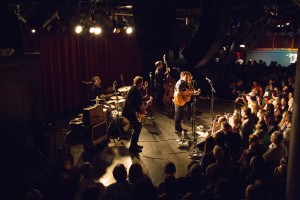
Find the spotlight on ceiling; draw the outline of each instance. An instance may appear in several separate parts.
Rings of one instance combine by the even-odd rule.
[[[241,49],[242,48],[245,48],[245,45],[244,44],[240,44]]]
[[[96,25],[94,33],[95,35],[99,35],[102,31],[101,27],[97,26]]]
[[[131,34],[133,32],[133,28],[130,26],[126,28],[126,32],[127,34]]]
[[[79,34],[82,33],[83,29],[83,26],[81,25],[77,25],[75,28],[75,33]]]

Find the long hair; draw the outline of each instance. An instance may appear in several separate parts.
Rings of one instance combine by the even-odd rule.
[[[136,86],[142,82],[143,82],[143,77],[139,76],[136,76],[133,80],[133,86]]]

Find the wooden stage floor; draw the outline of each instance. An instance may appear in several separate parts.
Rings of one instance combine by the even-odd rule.
[[[79,166],[84,162],[88,161],[94,164],[97,176],[104,185],[107,186],[115,181],[112,175],[112,170],[117,164],[122,163],[127,167],[127,171],[132,163],[139,163],[143,166],[144,173],[150,176],[155,186],[164,180],[165,176],[164,171],[164,167],[167,162],[171,161],[175,163],[177,169],[176,174],[177,177],[184,176],[187,174],[187,165],[193,160],[199,160],[199,156],[189,156],[197,150],[195,146],[201,139],[197,131],[193,135],[192,130],[192,121],[188,120],[183,123],[183,127],[189,131],[185,136],[189,142],[189,148],[178,148],[178,140],[180,139],[180,135],[175,134],[174,125],[174,120],[167,115],[169,114],[153,110],[153,119],[150,120],[146,119],[139,139],[139,144],[144,146],[143,151],[138,155],[131,154],[128,150],[130,140],[128,139],[118,140],[109,138],[107,142],[99,147],[88,150],[84,150],[83,145],[79,143],[71,146],[71,152],[75,159],[75,165]],[[194,128],[201,125],[204,127],[203,132],[211,131],[211,126],[212,116],[210,112],[211,106],[211,100],[207,99],[197,100]],[[213,107],[213,115],[233,112],[234,105],[232,101],[220,100],[215,100]]]

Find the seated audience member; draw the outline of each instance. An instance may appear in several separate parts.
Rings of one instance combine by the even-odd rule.
[[[287,149],[283,143],[283,134],[279,131],[274,131],[271,135],[270,142],[271,140],[271,144],[269,148],[265,154],[263,154],[264,160],[265,158],[266,167],[268,171],[267,172],[269,176],[272,176],[275,168],[280,164],[280,161],[282,158],[287,156]]]
[[[174,175],[170,174],[165,178],[164,183],[165,192],[163,194],[159,195],[159,200],[180,200],[181,198],[181,197],[178,192],[177,181]]]
[[[271,135],[272,133],[278,129],[278,128],[274,121],[274,114],[271,112],[266,112],[264,118],[264,120],[267,126],[267,134]]]
[[[291,111],[292,113],[293,109],[293,101],[294,103],[293,98],[293,92],[289,92],[288,95],[288,111]]]
[[[288,106],[287,99],[284,97],[283,96],[280,100],[280,105],[282,112],[283,112],[288,110]]]
[[[259,129],[259,128],[255,130],[254,134],[257,135],[258,139],[259,139],[259,143],[261,146],[262,153],[265,153],[267,151],[270,144],[270,137],[263,129]]]
[[[131,200],[133,197],[133,184],[129,183],[127,180],[127,172],[125,167],[123,164],[119,164],[115,166],[113,170],[113,176],[116,181],[116,182],[111,184],[107,186],[105,197],[105,200],[121,200],[119,199],[126,200]]]
[[[232,161],[235,162],[239,159],[240,154],[242,146],[243,146],[243,142],[241,137],[239,133],[235,133],[230,130],[232,130],[230,125],[227,121],[223,121],[221,125],[224,133],[225,133],[226,138],[225,139],[225,143],[230,149],[231,154],[232,158]],[[217,144],[218,146],[218,143]]]
[[[135,183],[142,178],[143,178],[144,175],[143,170],[141,165],[137,163],[133,163],[130,167],[129,169],[128,176],[128,181],[133,184]]]
[[[166,176],[170,175],[174,175],[175,176],[176,171],[176,167],[174,163],[172,162],[167,162],[165,166],[164,173],[165,171]],[[163,194],[165,191],[164,181],[160,183],[158,187],[158,189],[159,195]]]
[[[133,189],[133,200],[157,200],[159,197],[158,191],[156,187],[153,184],[151,179],[148,175],[144,174],[143,178],[140,179],[134,184]]]
[[[207,167],[208,166],[216,161],[213,155],[213,150],[215,146],[215,142],[216,143],[214,138],[210,136],[209,136],[205,139],[203,155],[200,161],[200,165],[202,169],[203,172],[205,172]]]
[[[258,179],[264,179],[265,177],[265,170],[264,159],[261,155],[259,156],[253,156],[250,161],[251,173],[247,176],[245,180],[246,180],[246,184],[254,184],[254,182]]]
[[[98,191],[98,199],[103,199],[105,191],[105,189],[104,185],[100,182],[96,181],[94,175],[94,166],[89,162],[84,162],[80,167],[80,172],[82,176],[83,177],[79,180],[78,187],[77,191],[75,195],[75,200],[79,200],[81,199],[83,194],[87,189],[91,187],[95,187]]]
[[[291,134],[292,122],[292,113],[290,112],[289,111],[285,117],[286,122],[284,124],[281,128],[281,130],[283,134],[284,143],[287,148],[287,150],[289,150],[289,146]]]
[[[264,199],[258,188],[253,185],[254,184],[249,184],[246,189],[245,192],[245,200],[262,200]]]
[[[216,161],[212,164],[207,167],[205,175],[207,184],[206,183],[208,191],[213,191],[216,187],[219,180],[220,179],[224,178],[225,179],[232,177],[234,172],[234,166],[232,162],[225,162],[224,159],[224,152],[220,146],[216,145],[213,150],[213,154]]]

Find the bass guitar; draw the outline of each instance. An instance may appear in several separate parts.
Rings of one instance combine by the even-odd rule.
[[[136,112],[136,117],[139,122],[142,122],[143,118],[147,117],[146,116],[146,111],[149,105],[150,106],[152,104],[153,98],[151,95],[150,98],[146,103],[146,104],[141,107],[141,112]]]
[[[175,91],[174,96],[174,103],[179,106],[181,106],[185,105],[185,103],[189,102],[192,96],[196,95],[200,95],[200,89],[199,89],[195,91],[185,90],[187,91],[181,91],[181,92],[177,90]]]
[[[176,82],[176,80],[172,77],[170,75],[170,69],[166,61],[166,56],[164,53],[163,58],[163,60],[165,64],[166,68],[166,78],[164,83],[163,86],[165,90],[165,92],[163,98],[163,104],[168,107],[170,107],[172,105],[172,101],[174,94],[174,90]]]

